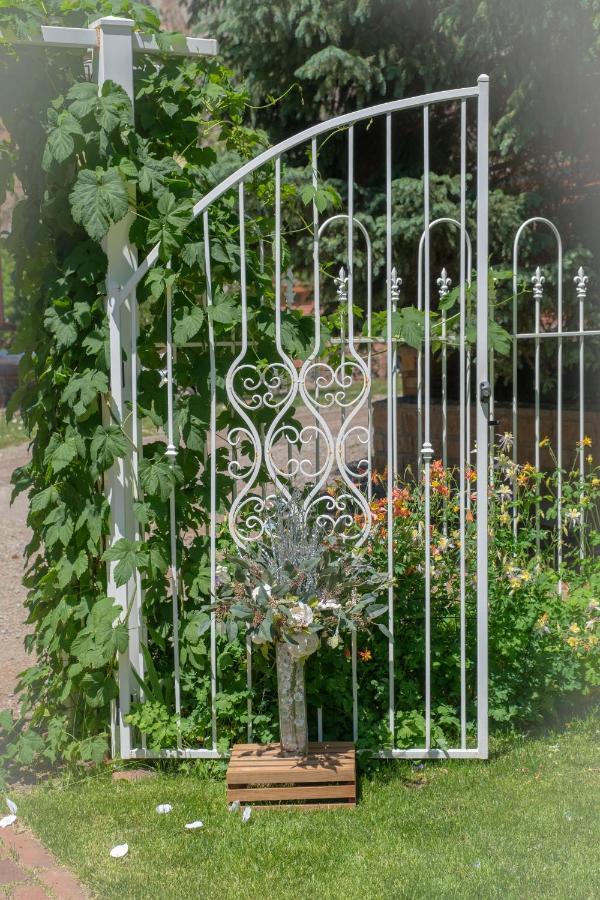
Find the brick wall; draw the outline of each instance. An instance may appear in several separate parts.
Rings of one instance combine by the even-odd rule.
[[[418,457],[419,445],[417,430],[417,407],[414,398],[398,400],[397,417],[398,465],[400,473],[410,466],[415,469]],[[374,467],[381,472],[385,467],[387,460],[387,400],[378,400],[373,403]],[[534,459],[534,431],[535,417],[533,408],[521,407],[518,416],[518,462],[523,463]],[[575,450],[579,435],[579,412],[575,410],[562,410],[563,467],[570,467],[575,457]],[[448,436],[448,463],[452,466],[458,465],[459,441],[459,414],[458,405],[449,403],[447,420]],[[441,404],[435,402],[431,407],[431,441],[436,459],[442,457],[442,415]],[[540,416],[540,437],[549,437],[556,451],[557,441],[557,410],[543,409]],[[600,453],[600,411],[590,411],[585,418],[585,432],[592,440],[592,448],[585,453]],[[496,405],[495,418],[499,421],[496,434],[511,430],[511,408],[506,405]],[[553,462],[548,450],[541,448],[540,453],[540,463],[542,467],[553,468]],[[474,441],[475,429],[475,413],[471,413],[471,434]]]

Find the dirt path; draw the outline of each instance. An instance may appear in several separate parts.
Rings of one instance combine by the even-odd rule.
[[[26,593],[22,583],[24,564],[24,548],[28,542],[30,534],[26,524],[27,500],[25,495],[21,495],[10,506],[11,487],[10,480],[13,470],[27,462],[28,456],[27,444],[0,449],[0,685],[0,709],[17,708],[14,692],[17,676],[31,662],[23,646],[23,640],[27,630],[25,623],[26,613],[23,605]]]

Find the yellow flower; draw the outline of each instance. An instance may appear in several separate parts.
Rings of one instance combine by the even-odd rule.
[[[509,524],[510,520],[510,516],[508,512],[505,511],[499,516],[499,520],[501,524],[505,524],[503,525]]]
[[[541,448],[548,447],[550,444],[550,438],[546,436],[539,443],[539,447]]]
[[[577,647],[579,643],[579,639],[576,637],[569,637],[566,642],[569,646],[573,648]]]
[[[571,634],[576,634],[580,633],[580,627],[576,624],[578,623],[572,623],[569,628],[569,632],[573,633]]]
[[[579,447],[583,446],[584,447],[591,447],[592,445],[592,439],[587,435],[583,437],[581,441],[577,442],[577,446]]]
[[[586,460],[590,466],[593,462],[593,456],[590,454],[588,454],[586,458]]]
[[[593,487],[599,487],[600,485],[600,478],[594,477],[591,482]]]

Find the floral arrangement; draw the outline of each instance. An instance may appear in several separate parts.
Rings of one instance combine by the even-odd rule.
[[[368,630],[373,624],[387,636],[387,627],[375,620],[388,611],[387,602],[381,603],[382,593],[388,578],[374,567],[369,556],[336,536],[326,534],[317,517],[312,520],[304,512],[301,494],[295,493],[288,499],[280,495],[272,500],[264,538],[252,546],[251,552],[227,556],[218,571],[219,584],[214,602],[206,609],[216,614],[217,632],[235,641],[240,626],[245,627],[254,644],[263,645],[282,641],[304,646],[309,653],[316,649],[319,639],[324,639],[333,650],[340,644],[340,631]]]

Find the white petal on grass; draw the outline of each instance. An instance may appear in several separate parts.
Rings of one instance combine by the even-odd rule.
[[[242,821],[244,822],[248,822],[250,818],[252,813],[252,809],[250,806],[246,806],[243,811],[242,816]]]
[[[195,830],[203,827],[203,822],[199,820],[198,820],[185,824],[185,828],[188,830]]]
[[[11,814],[16,815],[18,810],[16,803],[10,799],[6,797],[6,803],[9,810]]]
[[[235,812],[239,811],[241,805],[239,800],[235,800],[228,805],[229,812]]]
[[[128,843],[123,844],[114,846],[110,851],[110,856],[113,858],[121,858],[127,855],[129,851]]]
[[[166,814],[171,812],[173,808],[171,804],[165,803],[167,804],[159,804],[156,808],[156,812],[159,814]]]
[[[5,828],[13,824],[16,820],[16,815],[12,814],[7,815],[0,819],[0,828]]]

